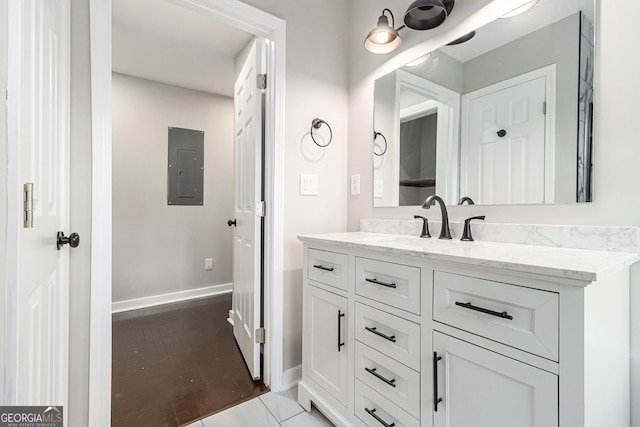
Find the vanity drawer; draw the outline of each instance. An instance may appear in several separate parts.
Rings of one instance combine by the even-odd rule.
[[[394,315],[376,309],[360,303],[356,303],[354,323],[355,327],[355,339],[410,367],[416,371],[420,371],[420,325]]]
[[[345,254],[315,249],[310,248],[308,252],[307,277],[312,280],[345,290],[348,290],[348,256]]]
[[[380,427],[384,425],[398,427],[420,427],[420,421],[409,414],[391,402],[382,395],[356,379],[355,384],[355,415],[369,427]]]
[[[420,268],[365,258],[356,257],[356,293],[363,296],[416,314],[420,314]]]
[[[355,376],[360,380],[418,419],[420,415],[420,374],[395,360],[359,342],[356,342],[355,351]]]
[[[557,293],[523,287],[515,285],[440,272],[434,272],[434,280],[433,317],[435,321],[441,322],[555,361],[558,361],[559,301]]]

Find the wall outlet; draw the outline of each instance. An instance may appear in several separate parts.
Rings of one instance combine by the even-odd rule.
[[[205,261],[205,270],[212,270],[213,268],[213,259],[211,258],[206,258]]]

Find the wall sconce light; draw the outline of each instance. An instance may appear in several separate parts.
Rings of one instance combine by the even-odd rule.
[[[416,30],[426,30],[435,28],[443,23],[452,9],[454,4],[454,0],[415,0],[408,8],[404,17],[404,22],[407,27]]]
[[[408,8],[404,17],[404,25],[396,29],[393,13],[387,8],[383,9],[381,16],[379,17],[377,26],[369,32],[365,40],[364,45],[365,49],[372,53],[381,54],[391,52],[400,46],[401,42],[399,31],[406,27],[417,30],[425,30],[434,28],[442,24],[447,17],[451,12],[455,0],[415,0]],[[391,25],[389,25],[389,21],[385,13],[391,17]]]
[[[395,22],[393,14],[389,9],[385,8],[378,20],[377,26],[369,32],[365,40],[364,45],[365,49],[370,52],[379,54],[391,52],[401,45],[401,39],[398,32],[402,27],[395,29]],[[391,17],[392,26],[389,26],[388,17],[384,15],[386,11]]]

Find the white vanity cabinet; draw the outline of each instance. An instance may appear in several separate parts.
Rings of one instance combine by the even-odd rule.
[[[483,247],[462,243],[399,239],[397,246],[378,236],[363,244],[366,233],[348,233],[336,235],[304,236],[303,328],[303,362],[298,401],[309,411],[312,401],[336,426],[511,427],[629,427],[630,419],[628,265],[638,257],[619,257],[624,261],[605,275],[575,270],[555,270],[534,261],[521,267],[508,259],[536,258],[529,248],[507,247],[499,262],[479,260],[472,250]],[[557,250],[546,253],[560,266],[564,255],[569,262],[576,256],[600,256],[596,253]],[[447,259],[431,257],[431,252],[441,247]],[[410,244],[426,250],[408,249]]]

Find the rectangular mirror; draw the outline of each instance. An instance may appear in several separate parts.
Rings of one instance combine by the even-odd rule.
[[[499,19],[477,30],[469,40],[459,43],[454,42],[376,80],[374,91],[373,167],[374,171],[373,205],[379,207],[420,205],[430,194],[438,194],[449,204],[456,204],[462,197],[469,197],[477,204],[586,203],[592,200],[592,148],[594,44],[594,0],[540,0],[533,8],[522,14],[508,19]]]

